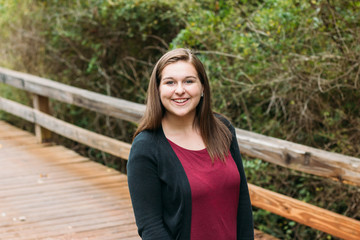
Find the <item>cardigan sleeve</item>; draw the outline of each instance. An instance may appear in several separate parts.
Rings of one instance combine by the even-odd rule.
[[[131,149],[127,166],[128,184],[132,203],[139,235],[145,240],[161,239],[168,240],[173,239],[170,234],[166,226],[164,225],[162,213],[163,211],[161,195],[161,183],[158,176],[157,163],[152,150],[153,143],[148,139],[144,138],[144,136],[149,134],[140,133],[135,139]]]
[[[247,182],[243,165],[239,148],[237,141],[236,134],[234,127],[230,125],[230,128],[232,135],[231,151],[238,165],[241,180],[240,184],[239,203],[238,207],[237,228],[237,240],[254,240],[254,228],[252,210]]]

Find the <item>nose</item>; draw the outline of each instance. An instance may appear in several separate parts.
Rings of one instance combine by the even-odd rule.
[[[182,83],[178,84],[176,88],[175,93],[179,95],[183,94],[185,91],[185,90],[182,84],[180,84]]]

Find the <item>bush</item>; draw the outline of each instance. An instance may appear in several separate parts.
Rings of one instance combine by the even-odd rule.
[[[211,81],[214,95],[214,104],[218,111],[223,113],[232,119],[237,126],[264,134],[324,149],[354,156],[360,156],[360,123],[359,112],[360,86],[358,82],[360,68],[358,61],[360,54],[358,43],[360,39],[358,23],[360,19],[359,4],[354,2],[344,4],[340,1],[319,1],[265,0],[252,5],[245,1],[219,1],[211,5],[206,1],[187,16],[187,25],[172,42],[172,47],[188,47],[197,49],[200,56],[207,66]]]
[[[1,17],[1,21],[6,23],[1,32],[1,37],[12,43],[0,45],[2,49],[9,51],[8,57],[0,60],[0,64],[7,63],[7,67],[47,78],[92,91],[137,102],[144,102],[146,90],[151,69],[154,63],[168,48],[168,44],[176,35],[182,26],[177,13],[174,8],[174,4],[168,1],[149,1],[141,0],[119,1],[96,0],[86,1],[60,1],[52,0],[34,1],[17,1],[11,4],[6,1],[1,2],[2,11],[8,14]],[[131,142],[132,135],[134,131],[134,124],[105,116],[73,106],[51,101],[51,107],[55,116],[66,121],[111,137]],[[94,150],[69,142],[68,145],[84,153],[92,153],[97,160],[110,162],[115,165],[116,159],[101,153],[94,154]],[[19,18],[15,19],[10,17],[18,13],[19,8],[21,9]],[[68,141],[59,137],[59,141],[63,143]]]

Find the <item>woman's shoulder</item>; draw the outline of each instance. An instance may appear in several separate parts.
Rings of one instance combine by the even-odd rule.
[[[153,159],[153,152],[154,150],[152,146],[152,138],[153,138],[152,134],[147,131],[142,131],[133,140],[129,155],[127,166],[129,172],[134,166],[138,166],[139,163],[143,164],[147,162],[148,162],[149,159]]]
[[[151,140],[154,136],[154,132],[152,131],[146,130],[144,130],[142,131],[136,135],[136,136],[133,141],[133,142],[146,141]]]
[[[145,130],[141,132],[134,138],[132,145],[133,146],[142,145],[140,146],[145,146],[150,144],[154,142],[157,137],[155,131]]]
[[[157,147],[161,145],[160,143],[161,141],[161,135],[158,130],[144,130],[139,133],[134,139],[132,143],[131,150],[132,151],[136,150],[149,152],[153,152]]]

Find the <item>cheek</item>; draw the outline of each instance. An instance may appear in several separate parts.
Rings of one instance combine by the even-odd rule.
[[[173,92],[169,87],[163,86],[161,87],[159,87],[159,94],[161,99],[164,98],[168,98],[172,96]]]
[[[159,96],[161,104],[163,104],[163,103],[167,97],[167,96],[166,92],[167,93],[163,88],[159,88]]]
[[[159,96],[161,97],[163,95],[163,91],[164,92],[162,87],[159,87]]]

